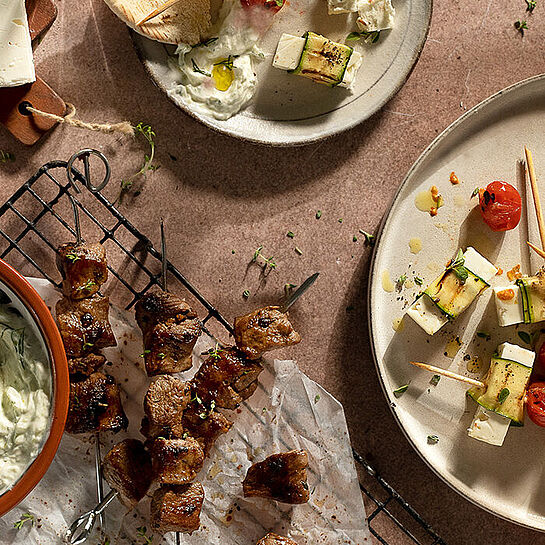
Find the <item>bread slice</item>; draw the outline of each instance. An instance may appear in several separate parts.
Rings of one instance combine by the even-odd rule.
[[[205,37],[211,25],[211,11],[210,0],[182,0],[138,28],[137,23],[154,10],[164,4],[165,0],[104,0],[114,13],[130,27],[138,33],[160,42],[172,44],[186,43],[192,45],[200,43]]]

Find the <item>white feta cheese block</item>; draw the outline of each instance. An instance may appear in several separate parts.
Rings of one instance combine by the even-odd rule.
[[[499,326],[507,326],[524,322],[522,299],[520,292],[520,288],[516,285],[512,285],[504,287],[498,287],[494,288],[494,296]]]
[[[395,10],[390,0],[358,0],[357,9],[359,13],[357,20],[358,27],[363,31],[369,32],[385,30],[393,27],[394,23]]]
[[[443,327],[449,321],[447,316],[433,302],[427,295],[422,295],[410,306],[406,313],[409,316],[429,335],[433,335]]]
[[[349,13],[358,11],[358,0],[328,0],[328,14],[331,15]]]
[[[496,446],[502,446],[510,425],[511,420],[492,411],[487,410],[481,406],[479,406],[470,427],[468,429],[468,436],[483,442]]]
[[[273,60],[273,66],[283,70],[293,70],[298,66],[306,40],[305,38],[291,35],[284,33],[279,40]],[[363,61],[362,55],[356,51],[352,51],[342,82],[338,85],[346,88],[350,88],[354,81],[357,73]]]
[[[0,87],[13,87],[36,81],[31,40],[24,0],[0,0]]]
[[[529,368],[532,368],[535,360],[535,352],[506,342],[498,346],[497,352],[499,358],[514,361]]]
[[[498,269],[472,247],[468,247],[464,253],[464,266],[473,273],[488,283],[497,273]]]

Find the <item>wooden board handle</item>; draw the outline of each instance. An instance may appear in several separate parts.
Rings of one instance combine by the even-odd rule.
[[[31,38],[33,42],[38,39],[51,27],[57,16],[57,9],[52,0],[26,0],[25,2]]]

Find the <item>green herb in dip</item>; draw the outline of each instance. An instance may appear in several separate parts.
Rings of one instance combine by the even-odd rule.
[[[33,461],[41,449],[50,420],[51,377],[47,359],[42,342],[37,338],[30,325],[18,312],[8,305],[0,303],[0,393],[1,397],[0,414],[0,493],[5,492],[18,480]]]

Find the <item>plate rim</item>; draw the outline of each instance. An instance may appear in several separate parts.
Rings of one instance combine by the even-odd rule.
[[[504,520],[535,531],[545,532],[545,517],[541,526],[533,525],[522,519],[515,516],[509,516],[480,503],[478,499],[468,495],[447,478],[432,462],[416,444],[405,429],[397,413],[398,409],[392,393],[386,388],[385,379],[378,361],[375,344],[372,312],[374,300],[372,287],[378,276],[376,268],[377,254],[382,241],[382,235],[385,227],[390,217],[390,213],[386,213],[383,217],[376,232],[376,241],[371,258],[367,288],[367,314],[369,341],[372,358],[382,391],[395,421],[412,448],[432,472],[453,490],[466,500],[489,513]],[[400,193],[410,183],[414,173],[429,156],[432,151],[441,144],[446,137],[468,119],[478,115],[483,108],[503,96],[514,92],[518,89],[539,81],[545,81],[545,73],[541,73],[516,82],[494,93],[472,107],[461,115],[436,136],[421,153],[409,169],[398,187],[389,203],[387,210],[391,210],[393,204],[398,198]]]
[[[402,78],[397,83],[383,99],[379,101],[373,110],[340,127],[312,136],[290,141],[280,140],[268,140],[244,136],[229,128],[222,129],[215,121],[199,114],[175,101],[164,85],[154,77],[152,70],[144,56],[143,51],[139,45],[138,40],[149,39],[128,27],[130,37],[138,58],[151,81],[168,99],[176,108],[218,134],[229,136],[238,140],[264,146],[279,147],[299,147],[329,140],[340,134],[353,128],[369,119],[382,109],[389,101],[393,99],[405,84],[416,66],[424,48],[430,31],[434,0],[413,0],[422,1],[427,10],[426,30],[416,48],[411,55],[409,66]]]

